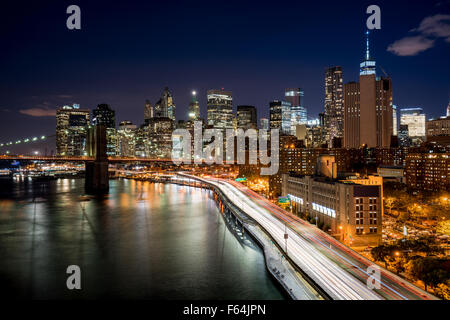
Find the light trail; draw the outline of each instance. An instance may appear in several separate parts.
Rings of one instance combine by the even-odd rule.
[[[287,226],[288,239],[288,255],[294,263],[298,265],[308,276],[332,298],[342,300],[415,299],[433,299],[435,298],[404,280],[381,268],[380,289],[370,289],[367,285],[368,274],[367,267],[374,264],[330,236],[278,207],[261,196],[233,181],[217,179],[205,179],[198,177],[186,175],[192,178],[206,182],[219,188],[225,195],[265,229],[283,249],[285,245],[284,241],[285,226]]]

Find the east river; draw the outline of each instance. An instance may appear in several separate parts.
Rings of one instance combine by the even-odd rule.
[[[88,199],[79,197],[84,194],[84,179],[64,179],[35,183],[27,179],[21,180],[1,179],[0,184],[0,285],[6,298],[34,299],[193,299],[284,299],[284,295],[267,272],[262,251],[249,237],[240,238],[224,220],[211,197],[210,191],[169,184],[158,184],[123,179],[110,181],[110,193],[104,197]],[[81,271],[81,290],[68,290],[66,286],[67,275],[66,270],[69,265],[78,265]]]

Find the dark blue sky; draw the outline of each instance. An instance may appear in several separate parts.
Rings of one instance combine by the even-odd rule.
[[[372,33],[371,52],[377,61],[393,79],[394,103],[401,107],[422,106],[429,117],[444,115],[450,92],[450,18],[450,1],[444,1],[244,1],[89,1],[50,1],[2,2],[0,22],[0,142],[30,135],[54,133],[55,117],[38,115],[53,113],[57,106],[77,102],[84,108],[93,109],[98,103],[108,103],[117,111],[117,121],[129,119],[138,124],[142,123],[145,98],[155,103],[166,84],[171,89],[177,108],[177,118],[185,119],[192,89],[199,93],[202,113],[206,114],[206,90],[221,87],[233,91],[235,107],[240,104],[257,105],[259,117],[268,115],[269,100],[282,98],[284,87],[302,87],[305,92],[305,104],[311,117],[323,111],[324,89],[324,70],[327,66],[342,65],[345,82],[358,80],[358,67],[364,53],[364,37],[367,5],[376,4],[381,8],[381,29]],[[66,7],[77,3],[81,9],[81,30],[67,30],[66,25]],[[406,37],[408,41],[398,42],[389,53],[388,46]]]

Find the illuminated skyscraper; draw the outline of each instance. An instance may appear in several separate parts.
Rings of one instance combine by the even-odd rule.
[[[446,116],[449,117],[450,117],[450,100],[449,103],[447,107],[447,111]]]
[[[344,108],[343,85],[343,74],[341,66],[326,68],[325,77],[325,100],[324,111],[325,129],[327,133],[327,139],[330,146],[334,138],[342,138],[344,135]]]
[[[280,129],[280,134],[291,135],[292,131],[291,126],[291,104],[285,101],[275,100],[270,103],[270,129]]]
[[[423,139],[426,135],[426,116],[423,112],[422,108],[417,107],[415,108],[408,108],[400,109],[400,124],[408,126],[409,137],[413,140],[419,138]]]
[[[176,107],[173,101],[173,99],[172,95],[169,90],[166,86],[160,98],[157,102],[154,107],[154,117],[161,118],[161,117],[166,118],[168,118],[174,121],[176,120],[175,113]]]
[[[119,125],[117,132],[117,152],[119,156],[126,157],[134,157],[136,153],[136,133],[137,127],[130,122],[132,121],[122,121]]]
[[[107,145],[107,156],[116,156],[117,136],[115,116],[115,111],[111,109],[108,104],[99,104],[96,109],[93,110],[93,125],[103,125],[106,127]]]
[[[233,108],[232,104],[233,100],[231,91],[217,90],[208,90],[207,95],[207,119],[208,125],[210,125],[217,129],[222,129],[233,128]]]
[[[200,106],[198,101],[196,97],[196,91],[193,91],[192,94],[192,99],[190,103],[189,104],[188,116],[189,120],[198,120],[200,117]]]
[[[269,120],[266,118],[260,118],[260,129],[267,130],[269,130]]]
[[[398,128],[397,111],[397,106],[395,105],[394,104],[392,108],[393,118],[393,135],[396,136],[398,135]]]
[[[86,156],[87,132],[90,122],[90,111],[81,109],[77,103],[72,106],[67,105],[58,109],[56,115],[56,143],[57,155],[64,156]]]
[[[365,75],[375,75],[376,73],[376,61],[370,57],[369,44],[369,31],[366,31],[366,44],[365,59],[360,64],[360,76]]]
[[[378,147],[389,147],[391,142],[391,137],[393,133],[392,96],[392,82],[390,78],[377,78],[375,72],[375,61],[370,57],[369,48],[368,32],[367,31],[365,60],[360,65],[360,82],[351,82],[344,85],[344,146],[347,148],[358,148],[364,146],[371,148]]]
[[[153,107],[149,100],[146,100],[144,110],[144,121],[146,122],[154,116],[154,112]]]
[[[246,106],[240,105],[242,106],[237,106],[237,128],[240,128],[245,130],[250,129],[257,129],[257,112],[255,107],[253,106]]]
[[[306,124],[307,120],[307,110],[304,106],[303,102],[304,92],[301,88],[286,88],[285,91],[285,101],[291,104],[291,134],[295,135],[295,129],[296,125],[301,124]]]

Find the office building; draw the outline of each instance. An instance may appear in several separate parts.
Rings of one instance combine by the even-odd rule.
[[[450,145],[450,116],[446,116],[448,117],[443,117],[438,119],[430,120],[426,122],[426,138],[427,142],[434,142],[445,145]]]
[[[393,136],[398,136],[398,128],[397,111],[397,106],[395,105],[394,104],[392,108],[393,118]]]
[[[144,110],[144,120],[145,122],[152,118],[153,118],[154,114],[153,106],[149,100],[146,100]]]
[[[426,117],[423,112],[422,108],[414,107],[416,108],[408,108],[400,109],[400,125],[408,125],[408,130],[409,138],[414,142],[415,139],[419,139],[423,141],[426,135]]]
[[[269,119],[265,118],[260,118],[260,129],[267,130],[269,130],[270,129],[269,124]]]
[[[131,121],[121,121],[119,125],[117,132],[117,154],[122,157],[134,157],[136,154],[136,134],[137,126],[133,125]]]
[[[66,105],[56,111],[56,143],[57,155],[62,156],[83,156],[87,155],[87,131],[90,124],[90,111],[86,109],[81,109],[77,103],[71,106]]]
[[[411,140],[409,137],[409,130],[408,125],[402,125],[402,123],[399,127],[398,136],[398,141],[400,146],[403,147],[409,147],[411,144]]]
[[[117,137],[115,115],[115,111],[111,109],[108,104],[99,104],[96,109],[93,110],[93,125],[101,125],[105,126],[106,130],[107,146],[107,156],[115,156],[117,153],[116,147],[117,145]]]
[[[219,129],[233,129],[233,99],[231,91],[217,90],[207,90],[207,123],[214,128]]]
[[[160,99],[157,101],[154,107],[154,117],[163,118],[168,118],[175,122],[176,119],[175,114],[176,106],[174,103],[172,95],[170,92],[168,87],[165,87]]]
[[[236,119],[237,123],[237,128],[240,128],[245,130],[250,129],[257,129],[257,112],[256,107],[252,106],[242,105],[238,106],[237,107],[237,115]]]
[[[370,57],[368,37],[367,36],[365,60],[360,65],[360,82],[348,82],[344,87],[344,146],[347,148],[358,148],[365,146],[369,148],[382,147],[389,147],[391,143],[391,137],[393,133],[392,94],[392,82],[390,78],[377,78],[375,72],[375,61]]]
[[[325,93],[324,114],[325,128],[327,132],[327,139],[330,147],[334,137],[335,138],[343,138],[344,134],[344,107],[343,76],[342,67],[338,66],[326,68],[325,75]]]
[[[172,133],[175,128],[175,124],[173,120],[169,118],[157,117],[159,118],[153,118],[149,120],[148,125],[144,128],[145,136],[144,138],[145,154],[148,157],[161,158],[170,159],[172,155]]]
[[[370,176],[366,178],[349,178],[341,180],[336,178],[336,164],[333,156],[319,156],[317,165],[318,169],[315,175],[301,175],[294,173],[283,173],[282,192],[283,196],[289,196],[293,212],[298,215],[308,219],[347,245],[354,247],[370,246],[378,246],[381,242],[382,228],[383,200],[382,177]]]
[[[295,126],[299,124],[306,124],[307,120],[307,110],[305,106],[303,101],[304,97],[304,91],[300,88],[286,88],[285,91],[285,101],[291,104],[291,134],[295,136]]]
[[[193,91],[192,94],[192,99],[190,103],[189,102],[188,113],[188,119],[192,121],[195,121],[200,119],[200,106],[196,95],[197,95],[196,91]]]
[[[289,135],[292,133],[291,124],[291,104],[285,101],[273,100],[270,104],[270,129],[279,129],[281,134]]]

